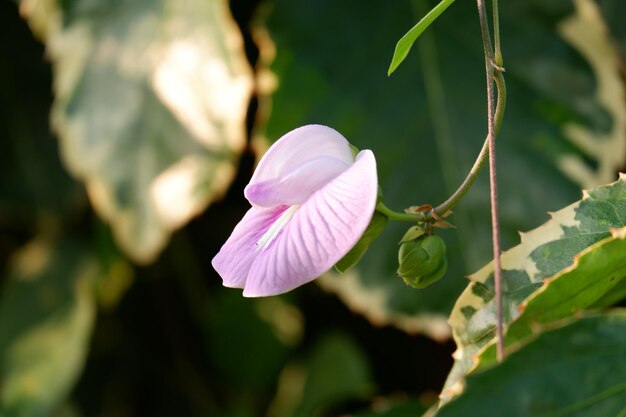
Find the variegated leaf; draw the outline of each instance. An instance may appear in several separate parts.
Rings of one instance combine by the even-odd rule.
[[[94,208],[111,225],[117,242],[132,259],[144,263],[152,261],[166,244],[171,233],[205,208],[209,202],[223,194],[233,178],[238,157],[246,143],[245,117],[252,86],[251,70],[245,58],[241,36],[231,17],[226,0],[143,0],[132,2],[112,2],[104,0],[71,2],[22,0],[20,7],[35,33],[43,38],[53,65],[55,100],[52,112],[52,123],[60,139],[63,159],[68,169],[85,183]]]
[[[537,321],[542,322],[563,317],[579,309],[591,306],[619,282],[624,276],[624,258],[614,255],[624,249],[624,233],[622,229],[626,226],[626,175],[621,174],[620,179],[612,184],[585,191],[582,200],[550,215],[552,219],[536,229],[521,235],[521,244],[502,254],[503,282],[503,318],[506,326],[519,318],[528,301],[527,321],[514,331],[519,333],[516,339],[512,334],[511,343],[528,333],[532,322]],[[441,398],[448,400],[463,389],[462,381],[465,374],[476,365],[476,356],[487,344],[494,342],[496,318],[492,262],[470,276],[471,283],[458,299],[449,319],[457,346],[454,366],[445,385]],[[542,300],[541,315],[536,310],[533,300]],[[614,254],[606,259],[603,254],[605,250]],[[553,302],[553,309],[547,307],[556,297],[561,299]],[[587,291],[584,297],[574,298],[583,291]],[[601,260],[587,261],[598,256]],[[551,285],[561,287],[550,290]]]

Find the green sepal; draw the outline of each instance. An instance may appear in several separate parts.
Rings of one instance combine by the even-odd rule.
[[[401,239],[399,243],[402,244],[402,243],[411,241],[417,239],[425,234],[424,228],[418,225],[414,225],[408,229],[404,235]]]
[[[349,252],[339,261],[335,264],[335,268],[338,272],[342,273],[356,265],[372,243],[381,233],[387,224],[388,220],[387,216],[375,211],[369,224],[361,238]]]
[[[349,144],[350,147],[354,157],[356,157],[360,151],[360,149],[355,146],[351,144]]]
[[[383,201],[383,193],[382,189],[380,185],[378,185],[377,198],[376,205],[377,203],[377,205]],[[377,209],[376,211],[378,211]]]

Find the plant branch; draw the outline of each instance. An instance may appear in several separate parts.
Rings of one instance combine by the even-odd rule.
[[[474,183],[486,160],[489,154],[489,147],[490,135],[488,134],[484,142],[480,152],[470,171],[463,182],[453,194],[445,201],[433,209],[433,212],[438,215],[442,215],[450,210],[459,202]],[[495,77],[497,85],[498,96],[496,109],[494,117],[494,128],[496,135],[499,131],[503,118],[506,105],[506,86],[504,78],[500,72],[496,72]]]
[[[492,46],[484,0],[477,0],[477,4],[484,51],[487,89],[488,127],[487,137],[479,154],[472,168],[459,188],[443,203],[427,212],[421,213],[401,213],[391,210],[380,201],[375,208],[390,219],[395,220],[414,222],[426,222],[434,220],[445,215],[453,206],[457,204],[471,187],[475,181],[488,156],[490,171],[490,196],[494,268],[494,277],[497,317],[496,336],[498,361],[502,361],[504,357],[503,330],[502,275],[500,258],[501,252],[499,226],[497,180],[496,165],[496,136],[499,131],[502,121],[506,103],[506,87],[503,75],[503,59],[500,48],[499,19],[498,0],[492,0],[495,43],[495,58]],[[493,86],[495,80],[498,92],[497,105],[495,104]]]
[[[496,335],[497,343],[497,355],[498,361],[502,361],[504,357],[503,341],[502,294],[501,282],[502,278],[501,270],[500,257],[501,252],[500,245],[496,165],[496,157],[494,115],[494,105],[493,88],[494,70],[498,65],[493,58],[485,5],[483,0],[477,0],[480,24],[485,58],[485,62],[487,86],[488,118],[489,156],[490,178],[490,195],[492,226],[492,233],[494,264],[494,277],[497,317]],[[497,6],[495,6],[494,23],[495,28],[497,25]],[[495,4],[498,0],[492,0]],[[499,34],[499,29],[495,31]]]
[[[463,197],[472,186],[477,178],[489,155],[489,136],[488,134],[483,143],[481,150],[470,171],[462,183],[452,195],[445,201],[431,210],[433,211],[418,214],[397,212],[390,209],[381,202],[377,205],[376,210],[387,216],[391,220],[414,222],[422,222],[434,220],[436,216],[441,216],[452,209]],[[503,75],[500,71],[495,71],[494,76],[497,88],[497,103],[494,118],[494,125],[496,136],[500,129],[505,111],[507,94],[506,85]]]

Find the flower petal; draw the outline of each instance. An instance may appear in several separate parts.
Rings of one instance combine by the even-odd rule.
[[[212,265],[217,272],[223,278],[223,286],[243,289],[252,264],[258,253],[256,245],[258,240],[262,237],[288,207],[284,206],[269,209],[252,207],[237,225],[228,239],[221,248],[217,255],[212,260]]]
[[[355,163],[348,169],[312,194],[310,198],[295,212],[280,234],[275,237],[273,241],[260,251],[252,263],[244,289],[243,295],[249,297],[275,295],[288,291],[314,279],[328,270],[348,252],[357,242],[367,227],[375,208],[378,189],[375,158],[370,150],[360,152]]]
[[[300,204],[307,200],[313,192],[349,168],[350,164],[335,158],[323,156],[312,159],[294,168],[281,177],[260,182],[251,183],[244,189],[244,194],[253,206],[272,207],[280,205],[289,205]]]
[[[320,125],[307,125],[290,131],[275,142],[261,159],[250,181],[250,185],[260,183],[265,181],[279,179],[288,174],[294,169],[313,159],[320,157],[331,157],[350,165],[354,162],[354,157],[349,143],[340,133],[329,127]]]

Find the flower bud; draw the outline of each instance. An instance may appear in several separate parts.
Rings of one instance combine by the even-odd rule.
[[[397,273],[402,277],[406,284],[416,288],[422,288],[440,279],[445,274],[447,267],[446,249],[444,241],[440,237],[432,235],[433,236],[421,236],[415,240],[407,241],[401,243],[398,255],[399,261],[399,266]]]

